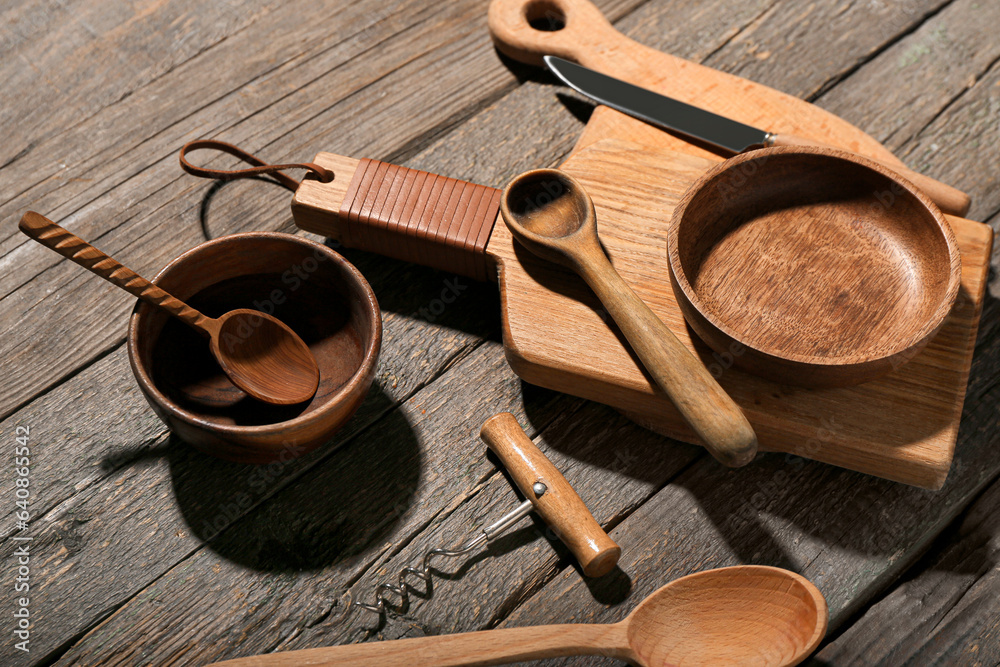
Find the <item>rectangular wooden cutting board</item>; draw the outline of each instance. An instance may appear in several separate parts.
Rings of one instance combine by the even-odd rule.
[[[949,216],[962,254],[962,285],[955,308],[938,336],[922,353],[881,380],[850,388],[811,390],[781,386],[730,369],[728,359],[714,355],[691,339],[670,289],[664,240],[666,225],[680,191],[720,157],[681,139],[604,106],[597,107],[564,167],[585,183],[598,205],[599,233],[620,273],[681,339],[699,353],[754,423],[762,448],[792,453],[919,486],[938,489],[945,481],[953,456],[985,288],[993,231],[983,224]],[[894,164],[900,161],[874,138],[823,109],[769,87],[649,48],[618,32],[589,1],[579,0],[553,2],[564,28],[547,32],[534,29],[526,19],[531,5],[515,0],[492,0],[490,8],[490,30],[497,48],[516,60],[539,65],[543,54],[555,55],[756,127],[802,136]],[[498,224],[488,250],[498,255],[507,275],[500,283],[505,292],[507,357],[520,375],[529,381],[614,405],[651,428],[688,441],[694,437],[665,398],[658,396],[620,341],[604,323],[590,293],[544,272],[552,269],[538,266],[522,271],[532,261],[512,247],[505,227]]]
[[[954,450],[987,277],[993,230],[985,224],[949,216],[962,253],[962,285],[958,300],[943,328],[925,350],[884,378],[858,386],[832,389],[809,389],[780,385],[732,369],[731,360],[708,349],[687,328],[670,287],[664,236],[674,207],[687,186],[715,162],[711,159],[612,139],[588,138],[561,166],[583,183],[596,203],[599,234],[617,271],[685,344],[695,350],[746,414],[756,430],[762,450],[786,452],[926,488],[940,488],[947,476]],[[504,224],[497,223],[488,250],[497,257],[503,276],[500,282],[504,304],[504,340],[510,365],[525,381],[615,406],[646,427],[688,442],[697,440],[668,400],[651,383],[600,308],[600,304],[577,276],[534,257],[515,244]]]

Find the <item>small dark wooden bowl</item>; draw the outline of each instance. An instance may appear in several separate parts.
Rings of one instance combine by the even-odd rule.
[[[712,348],[743,369],[780,382],[808,386],[838,386],[863,382],[888,372],[915,356],[940,328],[951,309],[959,290],[961,263],[954,235],[940,211],[908,182],[881,165],[857,155],[825,148],[782,147],[743,153],[715,167],[690,187],[674,212],[666,242],[674,294],[689,325]]]
[[[252,308],[272,313],[299,334],[314,354],[320,370],[320,386],[310,402],[292,406],[267,405],[248,396],[230,382],[210,353],[208,342],[184,324],[140,301],[130,319],[127,346],[131,365],[141,390],[157,414],[177,436],[209,454],[242,463],[262,463],[299,456],[325,443],[350,418],[363,401],[373,380],[381,341],[381,315],[373,291],[359,271],[332,249],[303,238],[281,233],[254,232],[228,236],[199,245],[169,263],[152,281],[213,318],[235,308]]]

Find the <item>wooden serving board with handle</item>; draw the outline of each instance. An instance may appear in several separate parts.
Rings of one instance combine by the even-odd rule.
[[[940,488],[950,469],[981,309],[992,246],[992,230],[983,224],[948,215],[962,252],[962,285],[956,305],[941,331],[922,353],[881,379],[858,386],[832,389],[808,389],[778,385],[731,369],[732,359],[709,350],[688,331],[670,287],[664,235],[678,198],[701,173],[723,158],[606,107],[598,107],[563,168],[585,185],[596,205],[599,235],[616,269],[684,344],[696,352],[742,409],[756,430],[761,450],[786,452],[925,488]],[[698,439],[647,376],[583,282],[565,269],[543,262],[515,244],[502,220],[498,220],[499,191],[381,163],[322,153],[314,161],[336,173],[330,184],[306,178],[296,193],[292,208],[298,226],[365,249],[481,279],[496,278],[501,287],[505,352],[513,370],[527,382],[612,405],[646,427],[691,443]],[[647,48],[621,35],[586,0],[548,0],[544,3],[496,0],[490,5],[490,26],[499,49],[526,62],[538,62],[542,53],[552,53],[750,124],[806,137],[873,157],[889,164],[901,164],[887,149],[857,128],[822,109],[773,89]],[[534,30],[527,23],[537,11],[559,13],[566,27],[553,33]]]
[[[714,161],[707,158],[605,138],[575,151],[561,167],[583,183],[596,205],[600,238],[619,274],[686,345],[694,350],[740,406],[756,430],[761,450],[786,452],[918,486],[939,489],[947,475],[953,453],[985,287],[993,231],[985,224],[949,216],[962,253],[962,285],[956,306],[940,332],[924,351],[889,375],[863,385],[831,389],[808,389],[780,385],[731,369],[732,359],[712,351],[690,334],[670,288],[664,236],[674,207],[684,192]],[[620,409],[642,425],[684,441],[697,442],[697,438],[642,369],[592,293],[575,273],[539,259],[515,243],[502,220],[495,221],[482,255],[500,284],[503,314],[503,336],[507,359],[516,373],[530,383],[598,401]],[[331,184],[305,179],[296,194],[293,209],[297,224],[304,229],[340,239],[350,238],[340,211],[360,161],[323,152],[314,160],[337,175]],[[436,266],[471,276],[464,263]],[[393,246],[376,241],[368,248],[381,253]],[[427,257],[401,256],[428,264]]]
[[[764,85],[667,54],[636,42],[616,30],[589,0],[492,0],[489,7],[489,27],[497,49],[513,59],[541,67],[543,55],[554,55],[746,124],[778,134],[796,135],[865,155],[891,165],[902,166],[902,162],[876,140],[842,119],[810,103]],[[576,150],[604,138],[626,139],[647,146],[656,146],[696,155],[715,157],[714,153],[607,107],[598,106],[577,145]],[[531,22],[539,20],[565,24],[560,30],[547,31],[533,28]]]

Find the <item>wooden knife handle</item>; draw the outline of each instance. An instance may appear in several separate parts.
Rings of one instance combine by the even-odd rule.
[[[29,211],[23,215],[18,228],[32,239],[137,297],[165,310],[206,335],[210,335],[209,327],[211,320],[198,311],[192,308],[90,244],[73,234],[56,223],[37,213]]]
[[[583,501],[558,470],[527,436],[512,414],[505,412],[492,417],[483,424],[480,435],[492,451],[498,456],[525,497],[531,500],[539,514],[573,553],[587,576],[597,577],[606,574],[617,564],[621,549],[606,533],[587,508]],[[540,497],[533,488],[536,482],[541,482],[546,487]]]
[[[967,213],[971,202],[969,195],[956,188],[904,167],[891,164],[876,159],[877,162],[894,171],[908,180],[925,194],[945,213],[962,217]],[[767,146],[809,146],[831,148],[838,148],[828,144],[792,134],[783,133],[772,135]]]
[[[482,280],[496,277],[485,250],[499,212],[500,190],[370,159],[355,160],[321,152],[315,162],[333,171],[336,177],[329,183],[306,179],[299,187],[292,204],[294,220],[300,228],[338,240],[344,245]]]

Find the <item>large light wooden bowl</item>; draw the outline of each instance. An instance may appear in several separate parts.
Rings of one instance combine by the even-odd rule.
[[[145,303],[138,303],[129,322],[127,346],[131,365],[140,388],[156,413],[179,438],[210,454],[242,463],[263,463],[297,457],[329,441],[362,403],[373,381],[381,340],[381,316],[373,291],[358,270],[330,248],[297,236],[277,233],[257,232],[228,236],[199,245],[168,264],[152,281],[211,317],[239,307],[271,312],[299,335],[311,349],[320,369],[320,386],[310,402],[291,406],[267,405],[248,396],[231,383],[210,354],[208,342],[184,324]]]
[[[793,147],[750,151],[719,164],[690,187],[675,210],[666,240],[674,294],[689,325],[709,346],[745,370],[781,382],[806,386],[834,386],[860,383],[893,370],[915,356],[939,330],[955,301],[960,283],[961,260],[953,232],[941,213],[922,193],[886,167],[862,157],[833,149]]]

